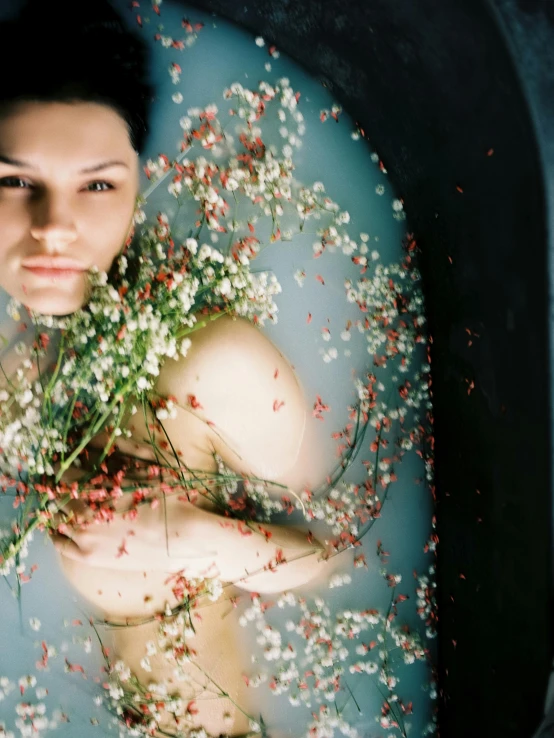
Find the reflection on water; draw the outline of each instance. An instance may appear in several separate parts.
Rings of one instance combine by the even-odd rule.
[[[271,737],[303,738],[315,713],[323,725],[322,704],[363,736],[424,734],[432,713],[431,667],[423,661],[404,663],[405,648],[385,631],[390,612],[398,615],[391,623],[400,635],[403,627],[421,636],[424,647],[433,652],[433,641],[426,636],[427,603],[420,588],[434,561],[431,534],[432,501],[417,443],[396,466],[381,462],[379,473],[397,476],[384,498],[381,514],[359,546],[331,560],[324,575],[290,594],[255,595],[229,587],[214,601],[204,600],[194,642],[203,664],[247,710],[264,718]],[[213,101],[224,111],[223,90],[235,81],[255,88],[261,79],[289,78],[292,88],[301,92],[299,103],[306,131],[298,149],[294,132],[276,123],[264,125],[264,140],[293,147],[298,180],[308,183],[323,181],[327,194],[350,213],[350,231],[364,247],[370,276],[374,250],[385,265],[400,262],[407,227],[402,208],[384,172],[364,141],[352,136],[354,124],[320,85],[291,62],[220,19],[163,2],[161,20],[152,12],[142,12],[143,26],[152,30],[162,21],[165,37],[194,39],[181,22],[183,16],[204,26],[195,41],[180,52],[154,40],[156,79],[160,92],[146,159],[156,157],[159,152],[174,153],[173,144],[181,135],[180,121],[190,107],[202,108]],[[31,713],[44,709],[56,736],[117,735],[120,729],[106,710],[102,653],[88,615],[116,618],[136,617],[144,602],[142,585],[149,591],[151,612],[171,593],[137,572],[84,571],[61,559],[48,540],[36,534],[26,561],[38,566],[16,600],[5,582],[0,633],[4,647],[0,662],[1,720],[18,735],[17,721],[29,727]],[[299,465],[287,481],[297,489],[322,484],[337,462],[337,435],[348,423],[357,398],[353,380],[377,371],[385,395],[396,368],[375,369],[364,333],[356,329],[356,321],[365,320],[356,301],[345,300],[345,279],[357,283],[363,263],[331,248],[314,260],[314,232],[273,244],[256,258],[260,268],[273,270],[284,290],[278,299],[279,322],[263,329],[294,367],[311,409]],[[133,629],[99,629],[103,641],[147,680],[137,645],[155,639],[155,625],[144,624]],[[372,434],[347,473],[346,482],[364,485],[369,459],[375,459]],[[171,214],[174,202],[163,185],[150,198],[146,213],[152,219],[160,209]],[[236,734],[248,728],[233,712],[232,702],[219,700],[219,726],[226,711],[233,715],[225,725]],[[387,648],[378,669],[360,667],[369,651]],[[315,518],[309,528],[320,541],[333,538],[327,526]],[[279,516],[278,523],[305,524],[299,510]],[[0,500],[4,529],[13,514],[10,497]],[[340,660],[345,674],[338,690],[329,674]],[[166,70],[172,61],[184,69],[177,86]],[[418,347],[410,380],[425,358],[425,348]],[[117,3],[132,26],[136,19],[123,0]],[[339,735],[339,728],[322,729],[309,735]],[[259,233],[268,236],[271,223],[258,223]],[[392,694],[414,709],[400,710]],[[181,104],[170,100],[177,90],[184,96]],[[201,709],[214,697],[207,688]],[[321,674],[313,674],[313,664],[320,664]]]

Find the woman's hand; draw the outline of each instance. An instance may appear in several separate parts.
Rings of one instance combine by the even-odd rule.
[[[190,503],[168,498],[167,502],[167,516],[163,509],[164,501],[154,508],[147,505],[141,506],[134,521],[117,512],[110,522],[90,523],[87,527],[67,525],[66,534],[52,533],[53,543],[61,555],[87,565],[115,570],[181,572],[191,577],[217,577],[250,591],[275,592],[297,587],[325,574],[330,567],[323,559],[324,547],[306,532],[285,526],[249,524],[200,508]]]
[[[203,541],[185,542],[182,533],[182,515],[175,515],[176,503],[183,507],[174,496],[167,497],[158,490],[153,490],[150,501],[135,505],[130,493],[112,499],[107,496],[93,503],[95,490],[91,487],[87,491],[89,499],[72,499],[62,506],[54,518],[50,535],[57,550],[67,558],[97,567],[106,567],[113,570],[152,571],[176,571],[186,568],[203,570],[210,564],[205,559],[216,552],[206,548]],[[123,487],[128,480],[138,489],[148,476],[147,469],[131,467],[119,481]],[[62,481],[68,485],[81,480],[87,469],[73,466],[64,472]],[[103,440],[102,446],[93,445],[89,446],[87,464],[97,462],[107,439],[98,437],[94,441]],[[189,533],[194,530],[199,511],[191,505],[187,515]],[[115,467],[118,471],[122,465],[115,460]]]
[[[110,520],[96,521],[83,501],[73,501],[64,507],[64,514],[76,513],[79,520],[85,517],[85,524],[64,523],[59,515],[58,532],[52,531],[50,535],[56,548],[61,555],[91,566],[122,570],[175,572],[184,569],[192,576],[206,575],[216,551],[213,547],[194,533],[194,529],[203,522],[203,511],[189,504],[186,513],[186,525],[183,529],[183,515],[175,516],[174,504],[168,511],[164,509],[165,502],[162,498],[155,506],[144,504],[135,511],[125,513],[117,512],[110,514]],[[183,535],[184,528],[193,534],[188,536]]]

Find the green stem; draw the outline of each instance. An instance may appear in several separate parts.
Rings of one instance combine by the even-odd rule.
[[[386,671],[388,658],[388,652],[386,646],[387,634],[389,619],[393,604],[396,587],[394,587],[392,592],[391,601],[388,608],[387,615],[384,620],[384,634],[383,632],[384,641],[385,657],[383,660],[383,664],[382,668]],[[383,694],[379,688],[385,702],[389,708],[394,719],[398,724],[404,738],[407,736],[402,717],[398,715],[394,709],[392,704]],[[391,692],[389,688],[389,696]]]
[[[209,323],[214,321],[223,316],[228,314],[232,312],[230,308],[216,313],[211,313],[205,318],[201,320],[196,322],[194,326],[191,328],[188,327],[182,331],[177,332],[176,337],[177,339],[181,339],[198,330],[205,327]]]
[[[114,399],[106,412],[96,423],[92,429],[71,454],[61,464],[55,479],[55,483],[59,482],[65,472],[88,444],[93,437],[103,428],[118,403],[119,396],[124,396],[136,381],[135,377],[127,382]]]
[[[50,395],[53,388],[57,379],[59,372],[61,368],[64,357],[64,343],[65,335],[66,334],[62,333],[57,363],[52,376],[44,392],[44,399],[50,399]]]
[[[66,439],[73,414],[75,406],[77,399],[77,394],[75,391],[74,393],[64,427],[63,436],[64,440]]]
[[[169,175],[174,169],[174,165],[172,165],[154,182],[140,195],[141,199],[146,201],[150,195]],[[189,148],[184,150],[180,155],[176,158],[174,163],[180,163],[186,156],[189,152],[193,146],[189,146]]]
[[[185,487],[188,480],[182,475],[179,457],[170,437],[162,422],[160,426],[166,438],[175,459],[179,465],[176,470],[179,474],[179,478],[183,480]],[[189,468],[185,466],[185,472],[192,473],[194,481],[201,484],[205,491],[207,497],[211,497],[213,494],[207,485],[203,483],[201,479]],[[151,444],[154,448],[157,458],[159,450],[153,441],[149,430],[149,434],[151,438]]]
[[[117,431],[120,427],[121,419],[126,409],[130,402],[128,396],[121,405],[119,413],[119,416],[116,421],[114,429],[106,444],[98,461],[96,466],[100,466],[108,454],[114,443],[115,439],[117,436]]]
[[[242,708],[238,704],[213,678],[203,669],[196,662],[192,661],[191,663],[202,672],[219,691],[219,696],[228,699],[247,719],[255,721],[255,719]]]
[[[21,549],[31,533],[35,531],[39,525],[44,525],[48,527],[47,523],[39,517],[40,513],[43,512],[45,507],[50,501],[45,494],[41,500],[41,505],[39,509],[39,514],[25,529],[23,533],[18,535],[17,542],[9,544],[7,550],[2,552],[2,556],[4,560],[9,560],[15,556],[18,556]],[[58,503],[57,511],[58,511],[71,500],[71,496],[67,495]]]

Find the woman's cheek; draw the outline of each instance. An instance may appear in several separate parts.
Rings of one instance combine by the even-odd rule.
[[[129,223],[126,212],[117,212],[114,219],[114,212],[113,211],[103,214],[98,214],[88,227],[86,240],[90,245],[92,254],[96,257],[95,263],[101,270],[108,271],[112,263],[124,245],[129,228]]]
[[[28,234],[28,228],[26,231],[24,219],[19,219],[13,213],[7,216],[0,210],[0,272],[7,274],[10,268],[8,262],[13,266],[18,260],[25,257],[25,244],[29,245],[32,240]]]
[[[10,243],[14,241],[20,241],[24,236],[25,232],[29,233],[30,227],[30,222],[25,212],[18,208],[16,203],[9,203],[4,201],[0,195],[0,233],[2,242]]]

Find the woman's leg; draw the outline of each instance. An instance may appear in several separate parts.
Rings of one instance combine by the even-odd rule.
[[[171,616],[155,622],[114,628],[105,625],[103,629],[109,635],[112,651],[112,660],[121,659],[145,688],[152,683],[164,685],[170,695],[179,696],[190,712],[182,720],[182,729],[186,726],[203,727],[209,735],[218,736],[222,734],[231,736],[256,735],[249,732],[249,722],[243,702],[244,681],[241,674],[246,661],[238,646],[236,619],[229,613],[234,608],[223,594],[217,602],[208,602],[194,610],[191,619]],[[176,721],[169,713],[163,712],[162,728],[169,732],[178,728]],[[150,644],[151,654],[145,664],[144,658],[147,654],[147,644]],[[192,636],[190,625],[194,627],[195,632]]]

